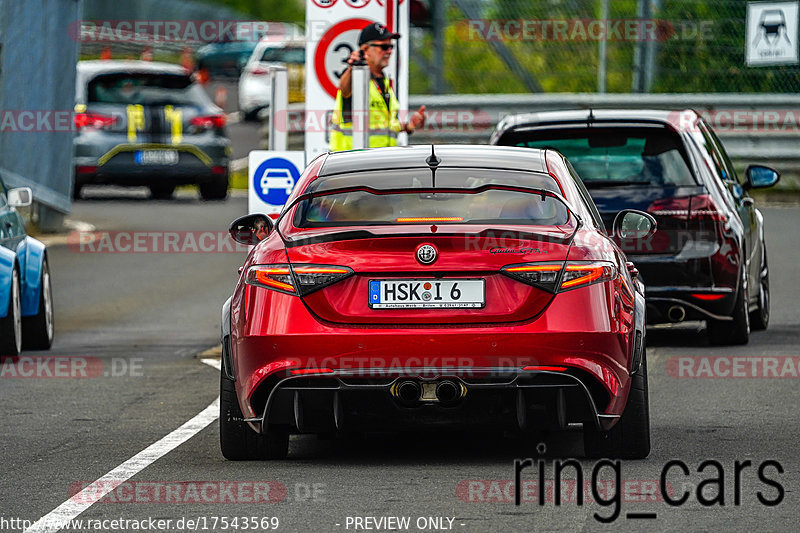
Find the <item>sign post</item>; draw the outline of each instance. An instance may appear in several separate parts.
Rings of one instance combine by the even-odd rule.
[[[278,214],[298,180],[305,166],[304,151],[267,151],[260,150],[249,152],[248,213]]]
[[[288,120],[286,120],[288,109],[288,74],[286,66],[275,66],[270,69],[270,82],[271,88],[269,112],[269,150],[286,151],[288,143]],[[278,117],[284,118],[281,121],[282,125],[278,125]]]
[[[384,72],[391,81],[399,103],[401,120],[408,115],[409,13],[410,0],[306,0],[306,54],[308,67],[306,77],[305,152],[307,161],[328,150],[331,113],[334,107],[339,79],[346,69],[350,53],[356,49],[360,31],[369,24],[377,22],[385,24],[390,31],[400,33],[401,37],[398,41],[389,66]],[[397,139],[402,143],[403,135]]]
[[[745,56],[747,66],[762,66],[798,63],[798,19],[800,12],[797,1],[792,2],[748,2],[747,9]]]

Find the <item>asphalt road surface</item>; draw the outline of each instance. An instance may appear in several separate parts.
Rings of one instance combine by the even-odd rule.
[[[592,531],[596,530],[717,531],[796,531],[798,520],[800,379],[798,375],[800,272],[798,265],[800,207],[766,207],[765,212],[774,309],[769,331],[754,333],[747,347],[709,348],[698,325],[649,330],[650,399],[653,451],[647,460],[621,462],[619,491],[608,484],[617,475],[610,466],[597,471],[598,497],[612,503],[578,502],[574,483],[565,482],[560,507],[547,495],[543,506],[532,491],[522,492],[520,506],[513,504],[514,458],[543,460],[547,479],[553,479],[554,463],[576,457],[587,483],[598,463],[583,459],[579,433],[523,439],[506,435],[370,435],[358,438],[325,440],[310,436],[292,437],[289,460],[270,462],[228,462],[220,455],[215,401],[218,395],[218,372],[198,355],[218,343],[220,306],[233,289],[244,253],[216,249],[213,235],[246,210],[246,198],[238,196],[221,203],[201,202],[193,192],[183,192],[172,202],[152,202],[143,191],[87,189],[87,199],[75,204],[72,217],[113,233],[113,249],[83,246],[77,235],[50,247],[56,318],[56,341],[51,352],[26,352],[30,365],[0,366],[3,415],[0,419],[0,531],[22,531],[22,520],[73,518],[84,521],[63,531],[235,531],[276,529],[280,531]],[[672,499],[688,494],[685,504],[671,506],[660,497],[659,477],[670,460],[681,462],[668,471],[667,483]],[[735,377],[768,360],[776,362],[780,377]],[[152,235],[176,234],[181,251],[159,249]],[[105,476],[98,488],[117,486],[101,500],[78,490]],[[56,522],[40,522],[34,531],[58,530]],[[522,471],[522,480],[536,480],[536,466]],[[619,511],[619,516],[608,526],[597,520]],[[564,477],[574,479],[576,469],[569,467]]]

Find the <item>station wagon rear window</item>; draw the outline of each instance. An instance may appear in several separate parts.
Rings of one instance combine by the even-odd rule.
[[[626,185],[657,186],[696,185],[680,137],[674,132],[665,128],[613,128],[593,127],[580,128],[549,129],[513,132],[510,142],[516,146],[556,150],[562,153],[572,164],[582,180],[589,188],[603,186]]]
[[[192,82],[190,77],[177,74],[129,73],[115,73],[96,76],[90,81],[88,87],[88,102],[92,103],[156,105],[205,105],[210,102],[201,88]]]

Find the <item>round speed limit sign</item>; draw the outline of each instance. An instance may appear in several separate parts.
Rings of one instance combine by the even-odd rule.
[[[362,29],[376,21],[360,18],[345,20],[331,27],[322,37],[316,49],[314,60],[314,64],[316,75],[322,87],[331,98],[335,98],[340,78],[347,68],[347,61],[351,53],[356,49],[359,35]]]

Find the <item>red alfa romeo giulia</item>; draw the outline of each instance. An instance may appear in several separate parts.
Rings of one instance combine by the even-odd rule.
[[[223,308],[220,436],[223,456],[233,460],[280,458],[287,456],[290,434],[460,427],[486,431],[556,429],[582,423],[587,456],[645,458],[650,450],[643,286],[618,245],[621,239],[645,238],[656,229],[652,216],[636,211],[621,211],[609,233],[580,179],[563,156],[552,150],[482,146],[417,146],[324,154],[312,162],[304,172],[274,225],[266,215],[248,215],[233,222],[229,231],[237,241],[255,245],[247,257],[234,293]]]

